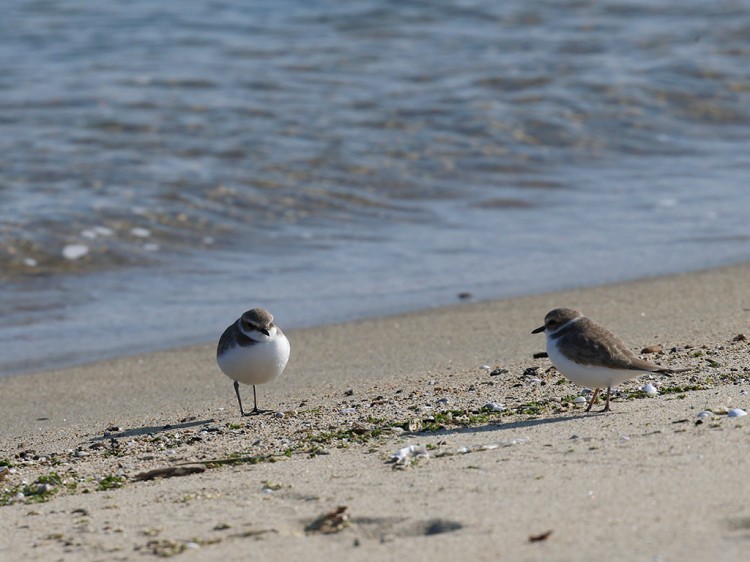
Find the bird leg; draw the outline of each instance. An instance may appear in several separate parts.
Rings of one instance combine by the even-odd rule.
[[[246,415],[244,412],[240,395],[239,389],[239,385],[238,381],[234,381],[234,387],[235,391],[238,401],[241,414],[241,416],[245,416]]]
[[[595,388],[592,397],[586,410],[584,411],[588,412],[591,411],[593,405],[600,391],[600,389],[599,388]]]
[[[257,406],[257,400],[256,387],[257,386],[253,385],[254,407],[252,411],[244,415],[255,415],[271,413],[273,412],[273,410],[263,409],[259,409]]]
[[[611,387],[608,387],[607,390],[605,408],[600,412],[606,412],[610,411],[610,401]]]
[[[253,384],[254,408],[249,412],[244,412],[240,396],[239,387],[239,381],[234,381],[234,387],[237,397],[240,409],[241,415],[244,416],[249,416],[272,412],[272,410],[262,410],[257,407],[257,399],[256,388]]]

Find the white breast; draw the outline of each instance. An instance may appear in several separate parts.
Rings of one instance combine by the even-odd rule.
[[[222,371],[230,378],[245,384],[254,385],[266,383],[275,379],[284,369],[288,361],[290,353],[290,345],[288,340],[282,332],[278,331],[277,336],[270,340],[246,347],[236,347],[225,351],[221,356],[217,358],[217,362]]]

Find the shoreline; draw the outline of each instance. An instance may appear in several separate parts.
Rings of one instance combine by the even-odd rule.
[[[285,330],[307,330],[337,325],[355,323],[361,320],[372,320],[383,316],[387,317],[417,314],[423,311],[475,304],[539,297],[548,294],[567,293],[592,290],[601,287],[625,285],[649,280],[737,267],[750,262],[741,261],[712,267],[706,267],[673,273],[651,275],[610,282],[593,281],[589,284],[571,286],[550,291],[537,289],[530,293],[512,293],[508,295],[487,297],[483,286],[470,288],[468,292],[473,297],[466,299],[461,298],[461,287],[454,287],[454,299],[448,303],[446,295],[434,295],[439,304],[431,303],[422,296],[418,300],[421,304],[416,308],[411,308],[403,303],[399,305],[388,304],[386,312],[370,309],[352,317],[337,319],[326,318],[322,323],[312,325],[308,322],[290,325],[287,316],[288,311],[279,311],[276,306],[259,302],[254,304],[271,308]],[[103,350],[92,349],[89,344],[79,345],[80,341],[63,334],[57,334],[62,349],[80,349],[76,352],[68,351],[36,360],[18,357],[14,359],[3,358],[5,362],[0,370],[0,381],[7,378],[55,370],[72,369],[92,363],[99,363],[136,356],[141,356],[199,346],[207,341],[206,330],[202,336],[192,335],[144,346],[132,343]],[[228,323],[231,316],[216,323],[216,318],[212,318],[213,332],[221,333]],[[49,331],[41,334],[44,338],[53,337]],[[153,332],[157,327],[149,325],[148,333]],[[99,317],[99,322],[107,322],[106,317]],[[475,300],[473,292],[481,296]],[[64,330],[64,325],[55,328]],[[85,339],[85,335],[78,334]]]
[[[728,408],[750,409],[750,343],[733,338],[750,331],[750,264],[498,301],[461,303],[446,307],[287,332],[293,353],[286,372],[275,383],[258,387],[259,405],[284,414],[240,419],[231,383],[214,364],[214,343],[126,357],[70,368],[0,378],[0,406],[5,422],[0,438],[0,457],[15,465],[0,485],[6,489],[56,473],[61,479],[41,504],[24,500],[0,507],[10,529],[8,545],[0,547],[0,557],[20,560],[75,559],[139,559],[173,554],[182,560],[230,558],[252,547],[269,560],[313,559],[323,554],[335,559],[374,560],[407,547],[417,560],[471,555],[480,560],[497,560],[498,547],[512,559],[594,559],[605,540],[614,560],[691,558],[744,552],[750,535],[748,497],[742,467],[750,459],[748,418],[727,418]],[[641,377],[624,385],[610,415],[585,415],[568,400],[580,390],[557,376],[547,360],[531,358],[544,348],[544,336],[530,335],[549,309],[559,306],[575,307],[620,335],[635,350],[658,343],[666,350],[648,359],[694,370],[671,379]],[[393,470],[387,457],[409,444],[427,446],[431,457],[403,470]],[[142,472],[182,463],[201,464],[202,473],[143,482],[133,479]],[[352,516],[333,534],[304,530],[317,517],[339,506]],[[663,391],[657,398],[639,398],[637,386],[651,380]],[[709,423],[696,424],[696,414],[708,407],[716,412]],[[488,403],[503,403],[506,410],[495,414],[482,409]],[[545,383],[530,383],[529,368]]]

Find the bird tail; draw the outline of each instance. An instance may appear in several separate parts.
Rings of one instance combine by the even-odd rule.
[[[667,376],[672,376],[673,374],[677,374],[685,372],[692,370],[691,368],[669,369],[671,368],[663,368],[653,372],[655,372]]]

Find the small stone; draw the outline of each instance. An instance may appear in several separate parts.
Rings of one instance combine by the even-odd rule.
[[[82,450],[78,450],[75,452],[75,456],[80,458],[82,457],[86,457],[90,455],[91,454],[87,452]]]
[[[743,341],[747,341],[748,339],[746,335],[742,333],[740,334],[739,334],[733,338],[733,341],[738,342]]]
[[[582,396],[579,396],[572,400],[574,404],[580,404],[578,405],[584,404],[587,402],[586,398]]]
[[[641,354],[647,354],[660,353],[664,350],[663,349],[662,345],[658,344],[648,346],[644,348],[641,350]]]
[[[506,370],[508,369],[499,368],[495,369],[490,372],[490,376],[497,376],[501,375],[506,374],[510,371]]]
[[[275,418],[280,418],[280,419],[285,417],[285,413],[280,411],[279,412],[275,412],[274,415]]]
[[[746,416],[747,414],[744,410],[737,408],[733,408],[735,409],[730,409],[727,413],[728,417],[733,417],[731,418]]]

